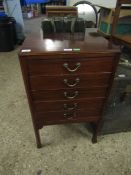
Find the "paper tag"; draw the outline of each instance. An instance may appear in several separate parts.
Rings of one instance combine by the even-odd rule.
[[[22,53],[26,53],[31,52],[31,49],[25,49],[21,50]]]
[[[72,51],[72,49],[70,48],[66,49],[63,50],[65,51]]]

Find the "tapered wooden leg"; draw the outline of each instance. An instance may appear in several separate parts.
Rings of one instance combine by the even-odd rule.
[[[97,143],[97,132],[95,130],[93,133],[92,139],[92,143]]]
[[[97,137],[100,130],[101,122],[102,121],[98,121],[97,123],[92,122],[91,125],[93,130],[92,143],[97,143]]]
[[[40,136],[39,129],[35,129],[35,133],[36,139],[37,148],[41,148],[42,146]]]

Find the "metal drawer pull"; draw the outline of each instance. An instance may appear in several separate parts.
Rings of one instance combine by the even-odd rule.
[[[72,119],[74,117],[74,113],[72,113],[66,112],[68,113],[64,113],[64,117],[68,119]]]
[[[73,99],[78,95],[78,91],[75,91],[74,95],[72,96],[68,96],[68,93],[66,92],[64,92],[65,97],[69,99]]]
[[[70,72],[74,72],[78,70],[78,68],[82,65],[80,63],[76,63],[76,68],[72,69],[70,69],[68,63],[64,63],[63,66]]]
[[[72,107],[71,107],[66,104],[64,104],[64,109],[68,111],[71,111],[76,109],[78,105],[77,103],[74,103]]]
[[[67,79],[64,79],[64,83],[69,87],[73,87],[77,85],[79,83],[80,79],[78,78],[76,78],[74,83],[72,84],[69,83]]]

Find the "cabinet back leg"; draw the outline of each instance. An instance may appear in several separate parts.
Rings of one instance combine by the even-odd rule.
[[[91,122],[91,125],[93,130],[92,143],[97,143],[97,137],[100,130],[101,125],[101,121],[96,122],[98,123]]]
[[[94,131],[92,138],[92,143],[97,143],[97,133]]]

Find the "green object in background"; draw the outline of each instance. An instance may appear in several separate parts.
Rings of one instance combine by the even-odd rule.
[[[118,24],[118,26],[116,30],[116,33],[121,34],[131,34],[131,24]]]
[[[110,25],[105,22],[101,22],[100,27],[100,31],[104,33],[109,34],[107,28],[108,30],[108,25]]]
[[[117,28],[116,29],[116,33],[119,34],[131,34],[131,24],[118,24]],[[107,34],[108,36],[111,32],[111,29],[112,25],[108,23],[104,22],[101,22],[100,27],[99,28],[101,32]]]

